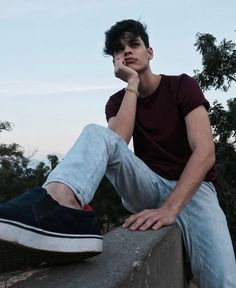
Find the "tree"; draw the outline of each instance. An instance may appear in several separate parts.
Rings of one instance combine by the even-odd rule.
[[[28,159],[24,157],[23,153],[24,153],[23,149],[17,144],[13,143],[8,145],[4,144],[0,144],[0,200],[5,200],[13,197],[21,193],[21,187],[24,186],[25,177],[25,173],[27,168],[28,163]]]
[[[55,155],[51,154],[50,153],[47,157],[50,163],[51,169],[52,170],[58,165],[59,161],[58,157]]]
[[[2,202],[15,197],[29,189],[36,186],[41,186],[50,172],[58,163],[58,157],[55,155],[48,155],[48,159],[51,167],[50,167],[43,162],[39,162],[33,169],[30,164],[30,157],[26,157],[24,149],[19,145],[15,143],[10,144],[0,144],[0,202]],[[12,130],[12,125],[8,122],[0,122],[0,132]]]
[[[104,177],[101,182],[95,194],[95,196],[91,204],[97,213],[98,218],[104,234],[105,233],[107,232],[114,226],[120,226],[123,221],[130,213],[123,207],[120,196],[116,193],[115,189],[113,186],[106,177]]]
[[[228,106],[228,110],[224,109],[224,107],[219,102],[214,102],[213,106],[210,110],[210,117],[213,130],[213,134],[215,142],[216,149],[216,153],[217,165],[219,172],[219,188],[218,195],[220,204],[226,215],[228,221],[229,227],[236,251],[236,152],[235,148],[236,138],[236,98],[227,101]]]
[[[223,145],[227,143],[232,143],[232,144],[236,143],[236,98],[227,101],[228,109],[228,111],[225,110],[222,104],[216,101],[213,103],[213,107],[210,110],[210,116],[213,133],[214,138],[216,143]]]
[[[219,189],[218,194],[220,204],[226,215],[235,249],[236,251],[236,148],[236,97],[227,101],[228,110],[226,110],[221,103],[215,101],[210,109],[209,114],[212,127],[216,150],[216,162],[219,172]],[[231,41],[224,40],[216,47],[216,38],[209,34],[202,34],[198,33],[195,45],[197,49],[202,55],[202,62],[203,68],[200,73],[199,70],[195,70],[196,75],[195,76],[203,90],[207,90],[214,88],[215,90],[220,89],[227,92],[233,82],[236,82],[236,44]]]
[[[5,130],[5,131],[9,131],[12,130],[12,127],[10,122],[6,121],[2,122],[1,120],[0,123],[0,133]]]
[[[196,35],[197,39],[195,45],[197,48],[196,50],[202,54],[202,61],[203,69],[200,73],[199,70],[194,70],[196,78],[200,85],[203,90],[207,90],[213,88],[218,89],[222,89],[223,91],[227,91],[231,85],[232,81],[236,82],[236,44],[231,41],[224,39],[221,42],[218,46],[215,43],[216,39],[213,35],[209,34],[203,34],[199,33]]]

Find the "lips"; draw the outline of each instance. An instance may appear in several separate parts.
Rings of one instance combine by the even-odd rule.
[[[126,65],[134,63],[136,60],[135,58],[125,58],[125,61]]]

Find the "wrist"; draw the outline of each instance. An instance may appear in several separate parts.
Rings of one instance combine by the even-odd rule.
[[[125,89],[125,90],[130,92],[134,94],[138,97],[139,97],[139,93],[138,89],[139,85],[139,77],[137,76],[138,77],[134,77],[130,78],[128,82],[126,83],[128,84],[126,88]]]
[[[136,75],[132,77],[127,81],[128,87],[130,87],[134,89],[138,90],[140,80],[139,79],[138,74],[136,77]]]
[[[139,97],[140,93],[137,91],[139,90],[137,90],[132,87],[131,87],[128,85],[125,89],[125,90],[130,92],[134,94],[138,97]]]
[[[171,197],[170,195],[163,204],[162,206],[166,207],[166,208],[174,214],[177,215],[180,213],[183,208],[182,205],[179,205],[181,204],[176,202],[178,201],[172,201]]]

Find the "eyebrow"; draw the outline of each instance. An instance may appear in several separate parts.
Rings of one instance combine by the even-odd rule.
[[[124,39],[126,41],[130,42],[134,42],[138,41],[139,43],[139,37],[138,36],[135,36],[131,37],[121,38]]]
[[[133,38],[129,37],[125,37],[127,38],[122,37],[122,39],[121,37],[119,41],[116,46],[116,47],[120,47],[124,45],[122,42],[123,39],[124,41],[129,43],[140,42],[140,39],[137,37],[131,37]]]
[[[133,43],[137,42],[139,43],[140,41],[139,36],[131,36],[133,37],[127,36],[129,37],[120,37],[119,42],[118,40],[115,46],[114,44],[114,50],[113,54],[114,53],[119,49],[120,49],[125,45],[122,42],[122,40],[127,41],[127,42],[132,44]]]

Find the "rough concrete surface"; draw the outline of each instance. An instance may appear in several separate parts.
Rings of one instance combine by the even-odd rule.
[[[126,229],[118,228],[110,232],[104,236],[104,252],[100,255],[80,262],[76,264],[57,267],[46,268],[41,270],[21,271],[15,272],[10,274],[0,275],[0,288],[6,287],[19,288],[59,288],[63,287],[70,288],[119,288],[155,288],[182,288],[185,284],[184,275],[181,232],[176,224],[171,226],[162,228],[158,231],[132,232]]]

